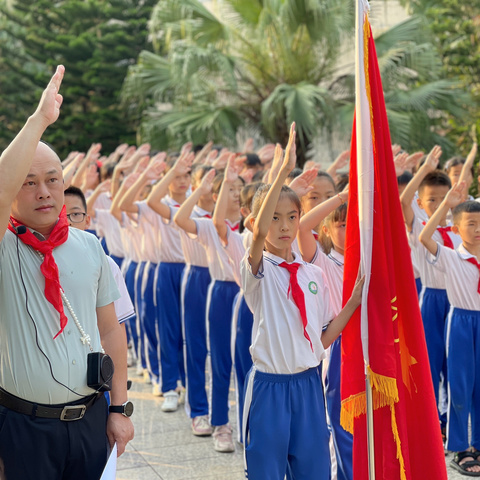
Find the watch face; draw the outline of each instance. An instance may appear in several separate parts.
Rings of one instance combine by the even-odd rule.
[[[134,408],[133,403],[129,401],[124,404],[124,415],[128,417],[129,417],[133,414]]]

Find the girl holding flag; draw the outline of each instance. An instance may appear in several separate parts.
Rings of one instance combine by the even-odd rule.
[[[351,297],[337,317],[334,316],[322,270],[303,261],[290,248],[298,232],[301,206],[297,195],[283,184],[296,164],[295,132],[293,123],[282,167],[272,185],[260,188],[254,198],[252,212],[253,242],[242,262],[242,281],[246,302],[254,314],[251,351],[253,363],[246,389],[243,421],[246,468],[249,480],[283,480],[288,470],[292,477],[301,480],[328,480],[330,476],[329,434],[326,423],[322,383],[319,365],[325,354],[325,350],[339,335],[355,310],[360,305],[363,279],[357,282]]]

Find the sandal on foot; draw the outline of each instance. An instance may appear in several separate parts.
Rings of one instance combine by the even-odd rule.
[[[450,464],[451,466],[462,474],[468,476],[476,477],[480,477],[480,472],[473,472],[466,469],[476,466],[480,467],[480,462],[475,459],[479,456],[476,452],[464,451],[462,452],[457,452],[454,456]],[[460,462],[466,458],[472,458],[475,460],[466,461],[460,465]]]

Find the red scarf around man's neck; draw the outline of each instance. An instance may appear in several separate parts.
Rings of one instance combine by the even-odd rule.
[[[68,321],[67,315],[65,315],[60,291],[61,287],[59,279],[59,273],[57,265],[53,256],[53,249],[66,242],[69,231],[69,225],[66,213],[66,207],[63,206],[58,221],[47,240],[41,241],[27,228],[24,233],[17,234],[16,228],[23,225],[11,216],[10,219],[15,228],[10,223],[8,226],[9,230],[16,234],[23,243],[30,246],[44,256],[40,269],[45,278],[45,297],[60,314],[60,331],[55,335],[54,339],[63,331]]]

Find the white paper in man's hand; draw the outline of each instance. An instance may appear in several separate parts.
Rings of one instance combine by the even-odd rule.
[[[108,459],[100,480],[115,480],[116,478],[117,455],[117,444],[115,443],[110,455]]]

